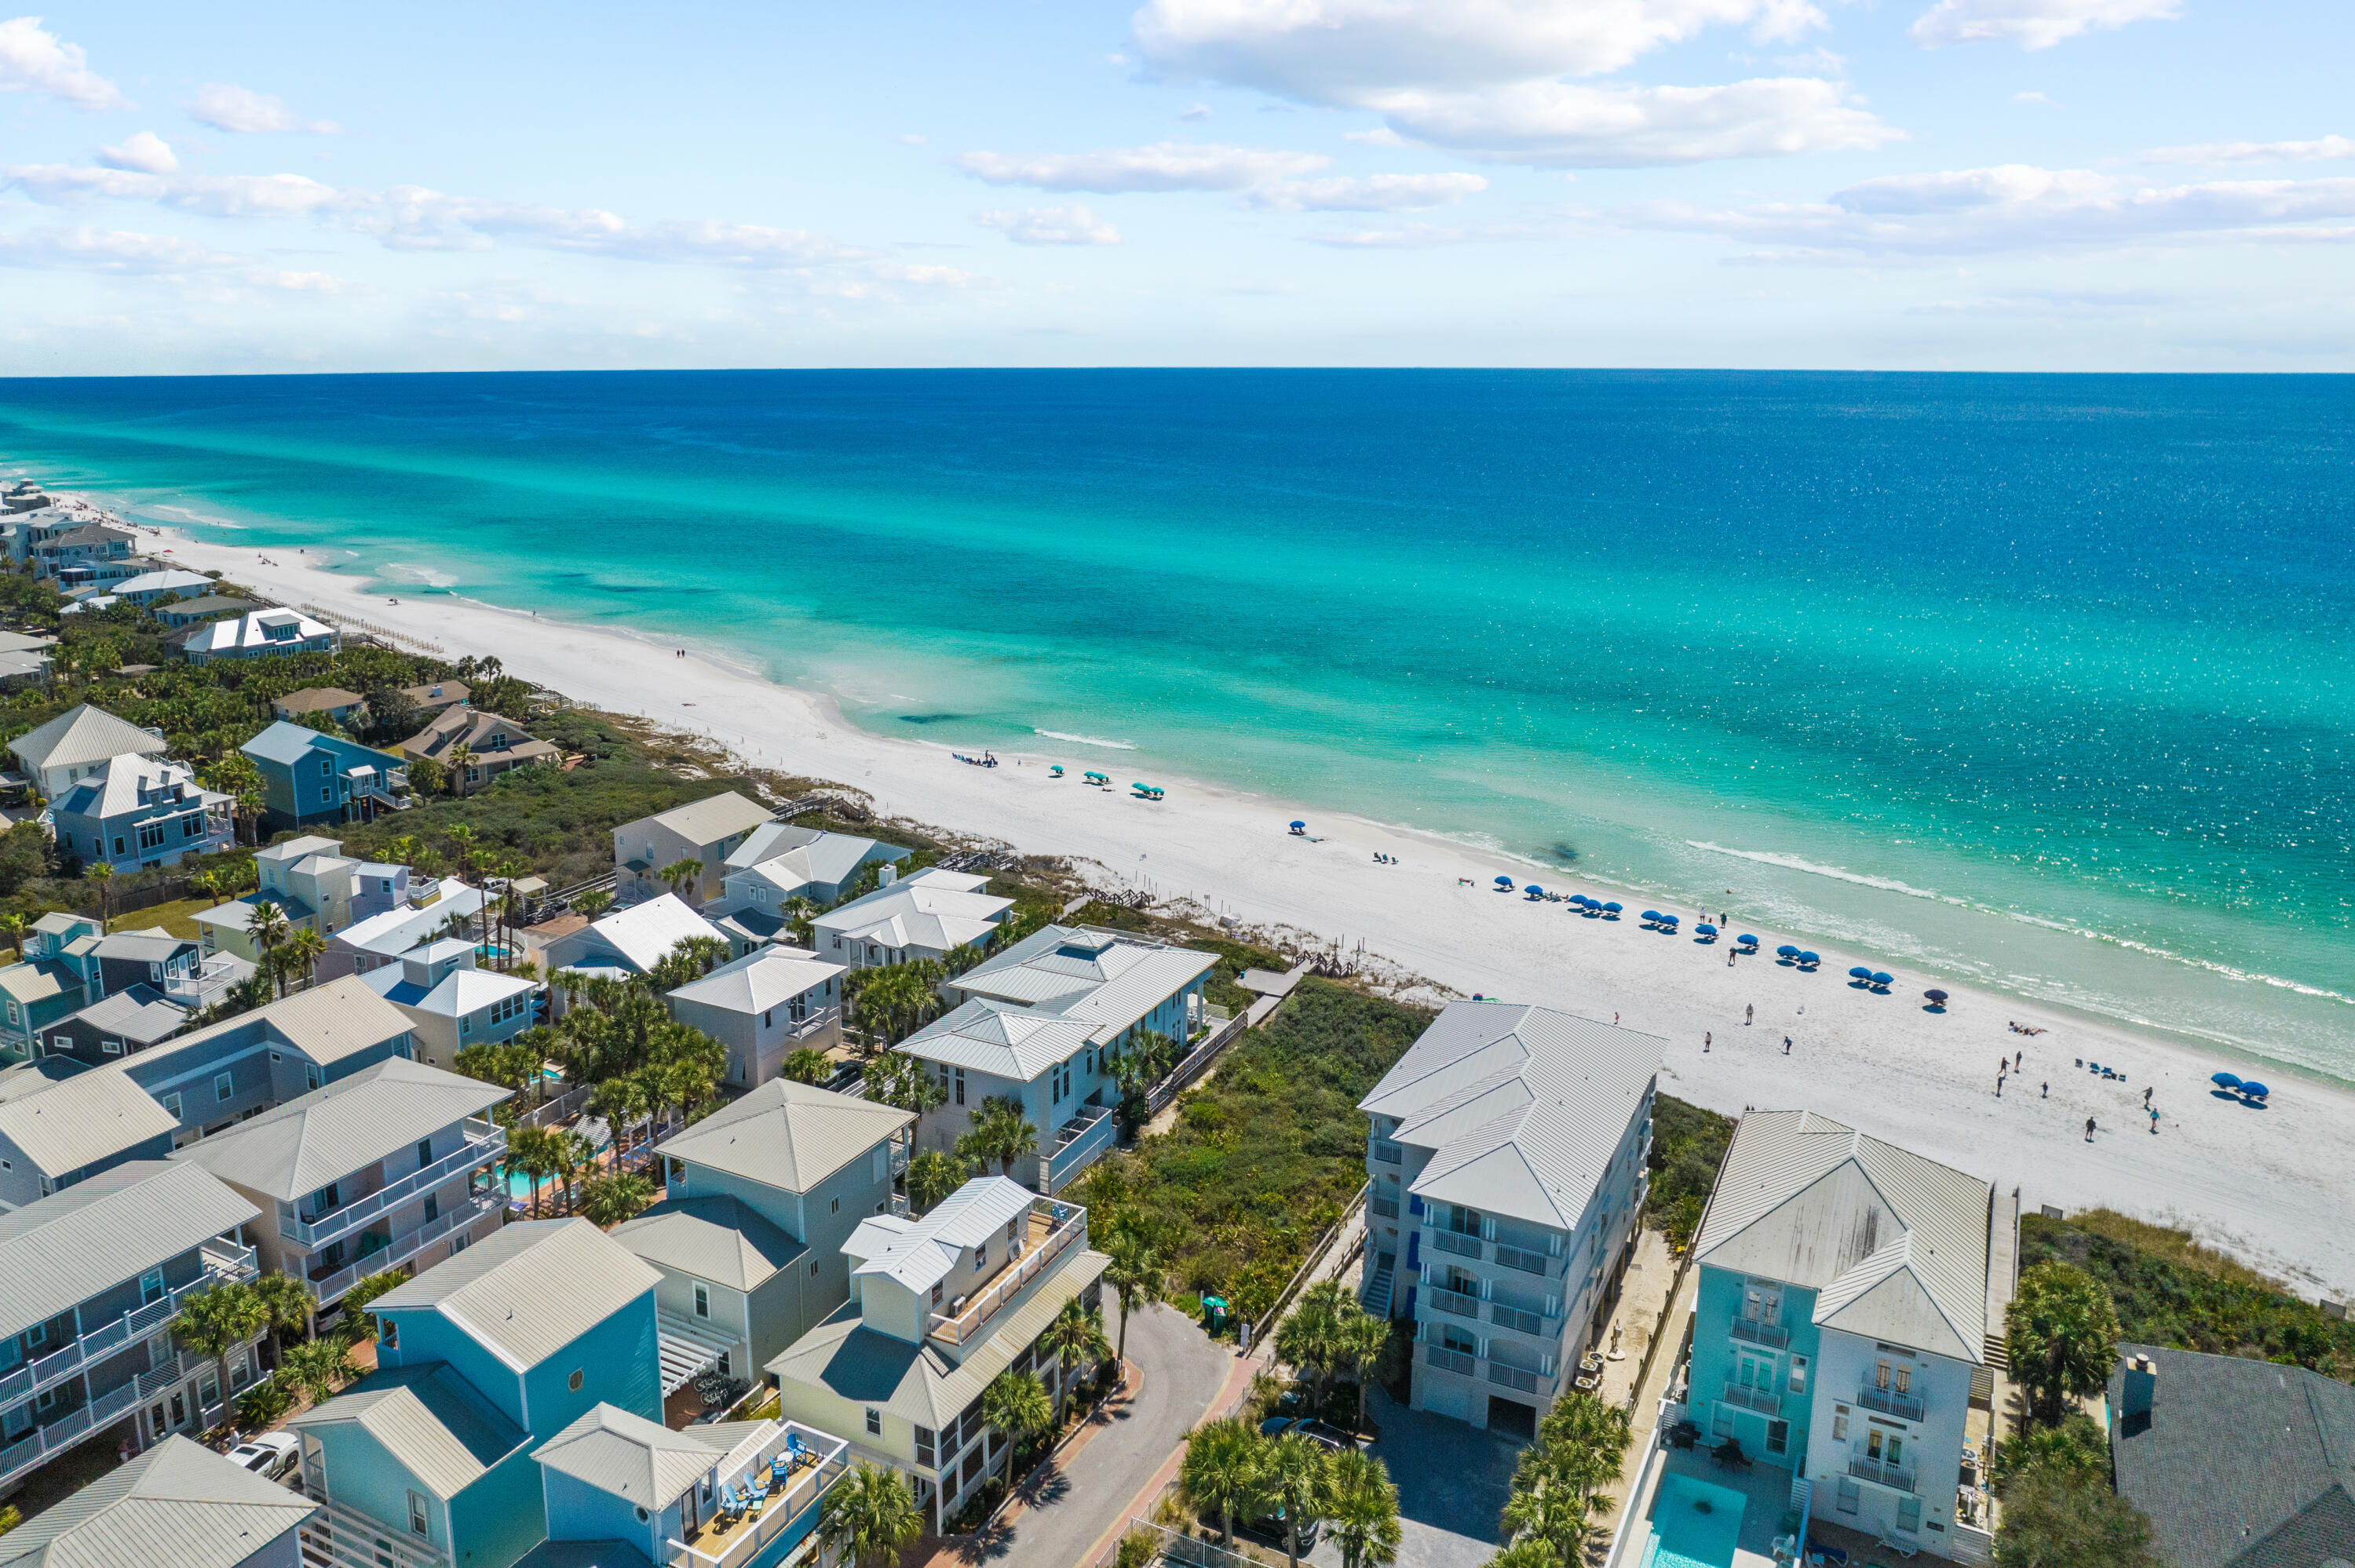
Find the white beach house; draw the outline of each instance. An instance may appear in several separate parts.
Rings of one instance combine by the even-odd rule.
[[[820,956],[855,969],[893,964],[922,959],[940,959],[958,947],[986,945],[1014,905],[1011,899],[986,894],[988,876],[929,868],[884,885],[873,893],[816,916],[812,922],[815,948]]]

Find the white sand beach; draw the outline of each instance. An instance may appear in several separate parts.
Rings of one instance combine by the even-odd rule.
[[[1132,800],[1119,752],[997,753],[1006,765],[987,770],[955,762],[946,748],[858,731],[811,695],[625,637],[495,609],[459,598],[370,591],[359,577],[259,558],[256,551],[174,537],[175,560],[227,573],[292,604],[312,603],[469,652],[496,654],[510,671],[593,706],[649,716],[709,735],[760,766],[857,786],[885,813],[1043,853],[1100,863],[1103,885],[1139,885],[1263,928],[1287,927],[1385,959],[1454,991],[1554,1005],[1660,1035],[1668,1043],[1665,1090],[1718,1109],[1809,1107],[2019,1191],[2026,1206],[2107,1207],[2184,1225],[2315,1296],[2355,1298],[2355,1094],[2279,1073],[2271,1106],[2255,1109],[2211,1092],[2208,1075],[2227,1063],[2129,1030],[1963,987],[1933,973],[1900,972],[1890,995],[1856,991],[1845,976],[1856,958],[1823,948],[1820,972],[1801,974],[1764,955],[1728,965],[1725,947],[1639,928],[1639,898],[1545,873],[1548,890],[1620,899],[1630,916],[1609,923],[1492,890],[1491,878],[1529,869],[1445,841],[1153,773],[1166,800]],[[1793,939],[1729,905],[1732,930],[1757,933],[1766,954]],[[2026,1060],[1997,1098],[1997,1063],[2019,1051]],[[1925,1012],[1920,992],[1936,985],[1953,993],[1947,1012]],[[1118,789],[1091,789],[1078,775],[1100,766]],[[2123,1083],[2089,1075],[2081,1059],[2118,1066]],[[2162,1115],[2156,1137],[2140,1107],[2147,1086]],[[1295,816],[1310,818],[1316,842],[1286,833]],[[2047,1030],[2030,1039],[2007,1029],[2009,1020]]]

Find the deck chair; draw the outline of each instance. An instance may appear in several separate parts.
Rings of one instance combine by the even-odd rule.
[[[788,1471],[812,1460],[812,1457],[797,1433],[788,1433],[786,1447],[787,1467]]]
[[[1879,1535],[1877,1543],[1880,1548],[1904,1559],[1911,1560],[1918,1555],[1919,1548],[1902,1543],[1887,1529],[1883,1527]]]

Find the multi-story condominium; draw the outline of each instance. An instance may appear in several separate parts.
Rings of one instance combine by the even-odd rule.
[[[943,995],[958,1005],[897,1047],[928,1065],[944,1093],[944,1103],[924,1117],[917,1137],[923,1147],[948,1149],[967,1131],[984,1103],[993,1098],[1016,1103],[1040,1134],[1034,1169],[1026,1161],[1022,1177],[1043,1192],[1060,1192],[1115,1141],[1119,1059],[1148,1031],[1167,1037],[1179,1052],[1209,1023],[1202,990],[1216,957],[1131,934],[1092,927],[1049,926],[943,984]]]
[[[508,1568],[549,1536],[542,1478],[531,1452],[604,1404],[650,1422],[660,1421],[655,1273],[585,1219],[515,1223],[375,1300],[378,1371],[291,1423],[302,1444],[304,1490],[322,1505],[325,1527],[357,1539],[356,1563],[390,1560],[403,1568]]]
[[[720,914],[740,915],[769,924],[769,936],[784,927],[784,908],[794,899],[806,899],[822,910],[837,905],[867,864],[895,864],[909,858],[911,851],[868,838],[772,821],[757,827],[725,858],[721,895],[711,909]]]
[[[233,619],[204,623],[180,643],[182,652],[191,664],[200,666],[218,661],[242,660],[311,652],[336,652],[340,649],[340,633],[335,628],[293,609],[275,606]]]
[[[852,1300],[767,1364],[785,1416],[847,1436],[857,1457],[890,1465],[910,1477],[935,1532],[1007,1458],[1008,1450],[980,1415],[983,1389],[1007,1369],[1033,1372],[1053,1391],[1058,1370],[1036,1341],[1063,1306],[1076,1298],[1099,1309],[1105,1255],[1089,1249],[1086,1210],[1034,1193],[1004,1177],[972,1180],[919,1221],[886,1214],[866,1220],[844,1247],[852,1266]]]
[[[0,1071],[0,1211],[22,1207],[128,1160],[161,1159],[170,1152],[178,1123],[141,1089],[118,1075],[86,1071],[77,1062],[52,1058]]]
[[[685,859],[697,862],[700,869],[697,882],[684,890],[693,905],[698,907],[721,895],[729,858],[757,829],[774,821],[774,811],[732,791],[709,797],[613,829],[613,852],[617,901],[626,904],[671,888],[659,872]]]
[[[359,1278],[404,1264],[420,1268],[457,1254],[497,1230],[506,1194],[494,1170],[506,1150],[506,1137],[485,1114],[510,1091],[417,1062],[395,1058],[367,1067],[190,1145],[173,1158],[203,1166],[271,1216],[255,1229],[255,1242],[265,1269],[302,1279],[320,1311],[330,1309]]]
[[[742,1087],[775,1078],[786,1055],[802,1049],[830,1050],[841,1041],[841,979],[847,969],[799,948],[765,945],[667,994],[672,1015],[720,1041],[730,1053],[727,1081]]]
[[[259,1372],[254,1340],[238,1347],[229,1356],[231,1388],[223,1391],[215,1360],[181,1353],[166,1328],[189,1293],[226,1281],[250,1281],[256,1274],[254,1253],[235,1239],[239,1228],[258,1216],[256,1207],[203,1170],[158,1160],[124,1163],[34,1203],[0,1215],[0,1489],[7,1488],[62,1452],[97,1436],[150,1446],[175,1432],[198,1433],[218,1420],[227,1399]]]
[[[54,800],[80,779],[103,772],[117,757],[136,757],[161,759],[170,749],[160,734],[141,728],[89,704],[82,704],[7,743],[8,749],[40,794]]]
[[[303,1568],[300,1528],[318,1509],[310,1499],[184,1436],[175,1435],[91,1482],[69,1499],[34,1516],[0,1541],[0,1568],[64,1568],[68,1564],[105,1564],[107,1568]]]
[[[1664,1045],[1659,1039],[1547,1008],[1472,1001],[1448,1006],[1359,1105],[1369,1115],[1368,1239],[1359,1288],[1369,1310],[1416,1323],[1411,1404],[1516,1436],[1532,1436],[1539,1416],[1566,1390],[1576,1358],[1598,1333],[1632,1253],[1646,1179],[1653,1103]]]
[[[986,947],[1013,906],[1013,900],[986,894],[986,875],[955,873],[934,867],[917,872],[813,918],[813,946],[821,957],[856,968],[895,964],[922,959],[938,960],[958,947]]]
[[[402,809],[407,783],[405,764],[400,757],[281,719],[239,748],[253,763],[264,779],[265,822],[271,833],[344,822],[373,821],[379,812]],[[230,623],[215,621],[193,630],[199,636]]]
[[[414,1026],[417,1058],[433,1065],[453,1065],[461,1049],[501,1043],[534,1025],[539,985],[530,979],[476,968],[476,946],[469,939],[445,938],[407,952],[391,965],[374,968],[359,977],[361,982],[397,1006]]]
[[[2016,1267],[2018,1205],[1984,1181],[1808,1111],[1750,1112],[1739,1123],[1693,1247],[1700,1272],[1688,1403],[1692,1421],[1808,1482],[1811,1514],[1944,1557],[1956,1554],[1955,1487],[1974,1383],[1991,1383]]]
[[[666,1198],[612,1234],[664,1277],[658,1294],[664,1329],[663,1393],[667,1397],[709,1367],[744,1379],[843,1305],[850,1294],[849,1266],[842,1249],[863,1220],[895,1209],[894,1178],[906,1163],[912,1115],[881,1104],[783,1079],[771,1079],[664,1143]]]
[[[99,765],[52,800],[51,816],[60,853],[89,866],[103,863],[119,872],[158,867],[226,849],[233,843],[232,797],[203,789],[186,766],[150,756],[125,754]]]
[[[450,706],[432,718],[421,731],[400,743],[400,750],[409,758],[430,759],[450,770],[454,787],[462,793],[473,793],[512,768],[560,760],[561,753],[556,746],[530,736],[516,721],[466,707]],[[462,771],[458,769],[453,754],[463,747],[469,755]]]

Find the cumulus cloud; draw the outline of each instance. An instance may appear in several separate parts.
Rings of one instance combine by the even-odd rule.
[[[2355,159],[2355,139],[2331,134],[2314,141],[2262,143],[2240,142],[2209,143],[2154,149],[2141,155],[2144,163],[2157,164],[2200,165]]]
[[[2043,49],[2091,30],[2121,27],[2137,21],[2173,19],[2180,15],[2179,0],[1942,0],[1914,21],[1908,35],[1920,47],[1930,48],[1984,42],[2013,42],[2025,50]]]
[[[0,235],[0,266],[134,275],[180,274],[238,266],[250,259],[230,255],[178,237],[101,229],[86,226],[49,226]]]
[[[158,175],[133,168],[46,164],[7,166],[5,181],[40,203],[63,206],[91,197],[140,201],[213,217],[271,217],[301,216],[348,206],[350,194],[298,175]]]
[[[1763,79],[1713,87],[1607,87],[1550,82],[1518,83],[1476,94],[1387,93],[1379,104],[1395,127],[1418,140],[1484,159],[1562,168],[1657,166],[1738,157],[1873,148],[1902,134],[1849,101],[1844,86],[1815,78]]]
[[[81,47],[65,42],[43,28],[41,17],[27,16],[0,22],[0,91],[23,91],[53,98],[91,111],[128,107],[127,102],[113,84],[88,69],[86,52]]]
[[[176,172],[180,166],[171,146],[153,132],[142,131],[119,144],[101,147],[98,154],[99,162],[110,168],[160,175]]]
[[[1016,243],[1038,246],[1102,246],[1120,243],[1120,236],[1114,226],[1101,220],[1083,204],[1029,209],[984,211],[974,216],[976,224],[1000,231]]]
[[[961,154],[953,163],[964,172],[992,185],[1030,186],[1050,191],[1104,193],[1240,190],[1273,180],[1304,174],[1330,164],[1330,158],[1318,154],[1210,143],[1164,143],[1141,147],[1024,157],[985,151]]]
[[[1366,177],[1275,182],[1245,194],[1246,206],[1274,210],[1354,212],[1402,212],[1422,210],[1452,203],[1487,188],[1488,181],[1467,172],[1422,175],[1379,175]]]
[[[233,133],[261,133],[304,132],[333,134],[340,128],[330,121],[307,121],[280,99],[229,83],[209,83],[201,87],[187,111],[193,119],[218,131]]]

